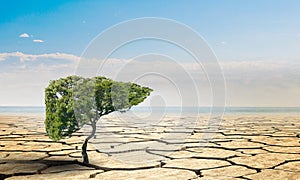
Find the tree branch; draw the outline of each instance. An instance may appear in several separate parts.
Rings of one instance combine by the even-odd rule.
[[[87,149],[87,144],[89,140],[93,137],[94,137],[96,130],[96,123],[94,120],[91,125],[92,127],[92,131],[90,135],[86,138],[83,145],[82,144],[82,149],[83,163],[88,164],[89,164],[89,162],[88,155],[86,151]]]

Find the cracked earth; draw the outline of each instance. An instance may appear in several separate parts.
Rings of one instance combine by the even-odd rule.
[[[146,130],[133,125],[125,125],[107,117],[97,127],[97,133],[93,141],[89,143],[88,150],[90,165],[81,164],[81,145],[87,134],[84,130],[76,133],[70,138],[54,142],[46,136],[43,123],[44,117],[40,116],[0,116],[0,179],[105,179],[188,179],[192,180],[197,179],[277,179],[300,179],[300,116],[284,115],[226,115],[219,126],[207,127],[206,117],[200,117],[196,126],[187,126],[175,130],[169,127],[174,117],[168,117],[167,122]],[[186,138],[175,138],[180,134]],[[211,138],[204,140],[209,134]],[[193,119],[193,117],[186,117],[186,119]],[[133,160],[133,163],[125,160]]]

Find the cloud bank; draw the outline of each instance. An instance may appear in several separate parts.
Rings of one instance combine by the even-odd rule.
[[[0,53],[0,61],[9,60],[9,58],[17,58],[21,61],[34,61],[40,59],[64,59],[72,61],[77,61],[81,58],[72,54],[60,53],[56,52],[58,53],[42,54],[25,54],[21,52],[12,52],[10,53]]]
[[[272,60],[256,61],[221,61],[220,65],[224,72],[227,86],[227,105],[232,106],[300,106],[300,62],[295,60]],[[194,101],[195,97],[194,87],[196,86],[200,105],[207,106],[211,105],[211,96],[210,85],[205,73],[199,64],[193,63],[180,63],[158,59],[150,59],[143,61],[128,59],[120,59],[112,58],[107,60],[99,71],[99,75],[104,75],[117,80],[130,81],[134,81],[141,84],[150,86],[155,89],[153,96],[158,95],[162,97],[166,105],[181,106],[183,97],[186,105],[195,105]],[[44,105],[44,89],[48,84],[50,80],[75,74],[80,57],[72,54],[60,53],[38,54],[27,54],[20,52],[13,52],[9,53],[0,53],[0,105]]]

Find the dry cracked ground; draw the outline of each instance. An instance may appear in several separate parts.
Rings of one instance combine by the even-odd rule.
[[[0,179],[99,179],[186,179],[267,179],[300,179],[300,116],[293,116],[283,115],[279,116],[247,115],[228,115],[223,118],[221,125],[213,124],[208,128],[206,118],[197,116],[197,124],[173,129],[171,125],[175,117],[168,117],[160,125],[147,129],[132,125],[121,123],[109,118],[105,119],[98,125],[96,138],[88,145],[88,152],[90,159],[90,165],[82,164],[80,149],[86,132],[80,131],[70,138],[54,142],[46,136],[43,124],[43,117],[35,116],[0,116]],[[196,117],[180,118],[183,122]],[[133,163],[126,160],[133,160]]]

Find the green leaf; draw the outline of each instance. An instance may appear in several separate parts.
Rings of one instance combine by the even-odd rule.
[[[50,81],[49,85],[45,90],[46,117],[45,122],[46,131],[50,138],[54,140],[58,140],[67,137],[71,137],[72,133],[78,131],[83,125],[95,122],[102,116],[115,111],[125,111],[142,102],[149,96],[152,91],[152,89],[128,82],[118,82],[102,76],[91,78],[85,78],[77,76],[70,76],[68,77]]]

